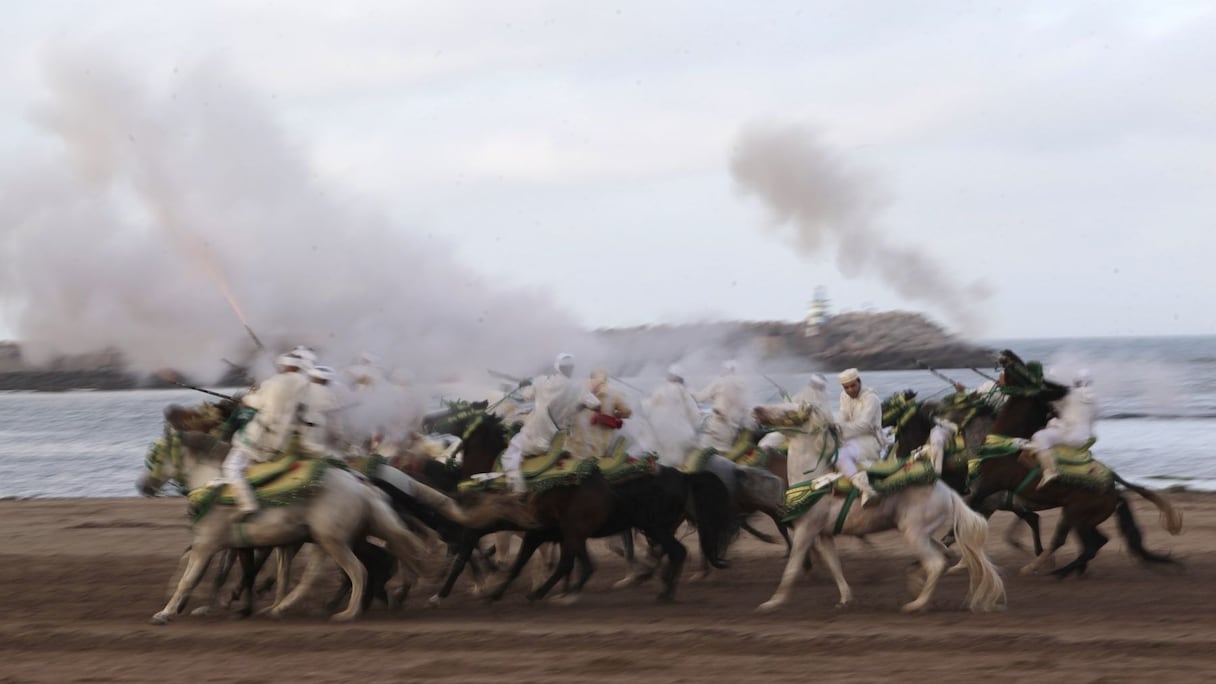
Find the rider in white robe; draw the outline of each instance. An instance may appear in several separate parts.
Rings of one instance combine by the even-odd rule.
[[[689,450],[695,446],[697,429],[701,421],[701,416],[695,400],[685,384],[683,370],[674,365],[667,369],[666,381],[656,389],[641,405],[647,445],[659,456],[660,464],[677,468],[683,463]]]
[[[555,373],[538,378],[531,384],[535,399],[534,409],[525,420],[521,429],[510,441],[502,457],[503,466],[512,491],[519,493],[527,491],[521,468],[523,456],[546,452],[558,432],[570,428],[578,411],[583,407],[598,409],[600,405],[599,399],[587,389],[585,385],[571,378],[574,367],[573,357],[568,354],[559,354],[554,363]]]
[[[308,372],[310,382],[305,391],[302,437],[301,442],[304,449],[319,455],[327,454],[335,441],[334,436],[342,434],[336,412],[338,401],[330,386],[334,373],[333,369],[326,366],[316,366]]]
[[[1047,426],[1032,435],[1029,448],[1035,453],[1043,472],[1038,488],[1058,477],[1057,462],[1051,447],[1058,446],[1081,447],[1094,437],[1094,426],[1098,413],[1097,400],[1091,388],[1092,378],[1087,370],[1080,370],[1074,378],[1073,386],[1065,396],[1054,404],[1057,416],[1048,421]]]
[[[308,380],[299,370],[302,360],[294,356],[282,355],[276,361],[278,373],[260,384],[256,389],[245,394],[241,400],[243,404],[256,410],[254,417],[235,434],[232,447],[222,465],[222,473],[227,483],[231,485],[240,511],[248,515],[258,510],[256,496],[244,475],[250,463],[270,460],[286,446],[295,429]]]
[[[818,373],[811,375],[806,385],[789,399],[792,403],[800,405],[813,405],[826,412],[831,411],[828,405],[827,382],[825,377]],[[757,444],[762,448],[773,448],[778,449],[787,445],[789,441],[788,437],[781,431],[773,431],[764,436]]]
[[[748,393],[746,383],[737,373],[737,367],[734,361],[728,361],[723,364],[723,373],[713,382],[701,392],[692,394],[697,402],[711,404],[712,412],[705,424],[700,443],[701,448],[713,448],[723,453],[728,452],[733,446],[739,431],[743,428],[749,416]]]
[[[880,458],[884,440],[882,431],[881,400],[872,388],[863,388],[860,376],[856,368],[851,368],[840,373],[839,380],[842,386],[840,397],[840,409],[836,428],[842,442],[838,454],[837,468],[862,492],[862,505],[878,495],[870,484],[866,469]]]

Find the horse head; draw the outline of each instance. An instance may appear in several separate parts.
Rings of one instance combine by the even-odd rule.
[[[169,481],[182,482],[184,468],[180,437],[177,430],[166,428],[164,437],[151,444],[145,458],[145,471],[137,481],[136,487],[140,494],[146,497],[154,496]]]
[[[886,398],[881,404],[882,420],[882,426],[887,427],[896,426],[906,413],[916,411],[918,405],[916,401],[916,390],[908,389],[901,392],[897,392]]]
[[[205,433],[194,431],[180,431],[167,426],[163,438],[150,446],[145,459],[145,471],[137,481],[137,489],[143,496],[154,496],[167,482],[175,482],[183,490],[190,488],[190,473],[195,464],[205,460],[219,462],[228,452],[230,445]]]

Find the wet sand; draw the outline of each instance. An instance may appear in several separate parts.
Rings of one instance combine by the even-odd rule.
[[[893,533],[873,537],[873,549],[846,538],[839,545],[856,604],[838,611],[834,585],[818,569],[798,587],[790,606],[772,615],[754,613],[777,586],[785,549],[746,538],[731,550],[732,567],[701,582],[682,582],[676,604],[656,603],[657,583],[614,592],[609,585],[623,574],[623,563],[598,542],[592,550],[598,568],[582,600],[574,606],[527,602],[525,576],[499,605],[487,605],[469,595],[467,579],[438,610],[423,607],[436,583],[416,588],[403,612],[390,613],[380,604],[354,625],[330,625],[322,607],[336,578],[286,619],[182,616],[164,628],[148,624],[148,618],[162,606],[190,534],[182,499],[101,499],[0,501],[0,682],[459,682],[824,681],[1143,682],[1212,681],[1216,667],[1216,495],[1176,492],[1169,497],[1185,513],[1185,532],[1172,538],[1159,527],[1155,510],[1138,500],[1135,509],[1149,549],[1168,551],[1186,564],[1181,574],[1145,569],[1128,556],[1111,520],[1102,527],[1112,538],[1083,580],[1019,576],[1016,571],[1029,557],[1002,541],[1007,524],[1021,524],[1005,513],[994,519],[987,548],[1006,576],[1009,606],[1003,613],[975,615],[959,610],[966,587],[965,576],[946,577],[926,615],[900,615],[897,607],[908,598],[904,572],[911,557]],[[1059,558],[1070,560],[1077,548],[1070,542]],[[206,597],[206,579],[191,605]],[[1051,530],[1056,516],[1048,513],[1044,530]]]

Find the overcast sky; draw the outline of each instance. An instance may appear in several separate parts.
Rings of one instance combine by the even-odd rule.
[[[885,199],[872,220],[885,241],[921,246],[961,283],[985,281],[991,290],[981,337],[1216,334],[1212,293],[1216,291],[1216,11],[1209,2],[652,2],[251,2],[47,2],[7,6],[0,30],[0,166],[10,166],[47,143],[29,113],[44,91],[45,55],[67,44],[102,52],[152,89],[171,90],[179,71],[211,65],[254,95],[327,185],[387,212],[400,230],[447,237],[459,260],[503,286],[545,291],[582,323],[596,327],[706,318],[795,319],[803,317],[815,287],[823,284],[837,309],[918,309],[944,320],[944,309],[905,299],[873,275],[843,276],[829,247],[811,256],[793,250],[784,234],[765,229],[771,215],[756,197],[740,192],[729,170],[732,152],[744,127],[768,122],[805,126]]]

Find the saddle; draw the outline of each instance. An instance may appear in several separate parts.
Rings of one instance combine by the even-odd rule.
[[[310,497],[316,490],[325,472],[334,463],[327,459],[309,457],[295,445],[272,461],[251,465],[246,472],[246,477],[253,489],[261,507],[291,505]],[[195,488],[187,493],[190,514],[196,522],[204,516],[215,506],[232,506],[237,504],[230,485],[219,483]]]
[[[909,487],[932,484],[938,477],[932,463],[923,459],[913,458],[902,460],[891,458],[877,463],[867,469],[871,485],[879,495],[893,494]],[[848,478],[841,476],[826,484],[820,484],[820,477],[791,486],[785,493],[785,500],[780,512],[782,522],[790,522],[799,517],[826,495],[855,498],[860,493]],[[842,516],[847,512],[847,507]]]
[[[577,484],[597,470],[597,462],[593,459],[586,460],[574,459],[565,448],[566,433],[560,431],[552,441],[548,452],[524,458],[520,466],[529,493],[545,491],[552,488]],[[508,487],[505,477],[497,476],[477,477],[461,482],[458,486],[459,491],[506,491]],[[504,472],[500,455],[495,462],[495,474]]]
[[[626,440],[619,437],[609,446],[609,455],[595,460],[597,468],[609,483],[615,484],[645,476],[651,476],[658,472],[658,459],[656,455],[648,454],[641,458],[630,457],[626,452]]]
[[[1110,468],[1093,457],[1091,450],[1097,439],[1091,439],[1080,447],[1055,446],[1051,449],[1056,458],[1058,477],[1052,482],[1068,486],[1097,491],[1106,491],[1114,486],[1114,473]],[[997,435],[988,435],[977,457],[968,462],[969,481],[977,476],[979,466],[984,460],[1016,455],[1020,463],[1032,470],[1018,490],[1018,494],[1040,475],[1037,457],[1026,448],[1026,441]]]

